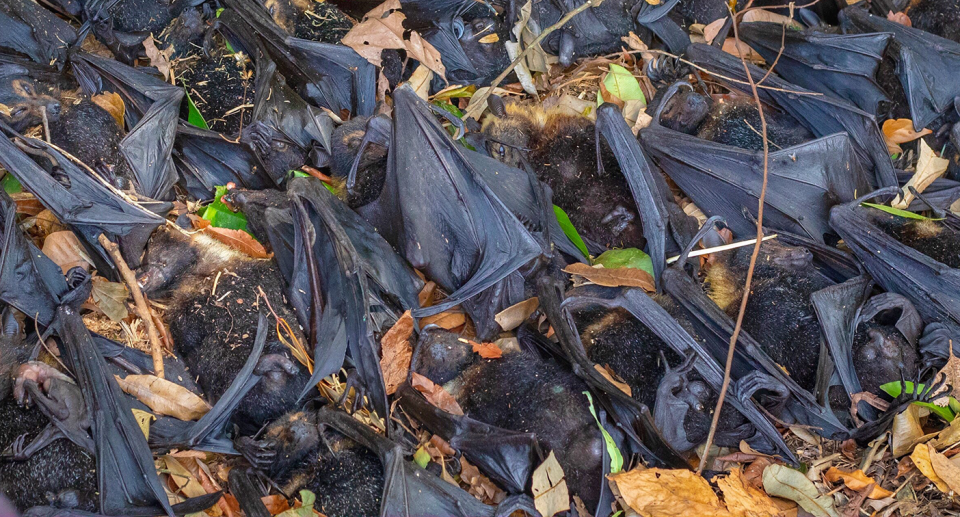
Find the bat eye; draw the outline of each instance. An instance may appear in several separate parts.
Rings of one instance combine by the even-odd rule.
[[[505,157],[505,147],[502,145],[500,145],[498,149],[498,153],[501,158],[504,157]]]
[[[27,110],[26,108],[22,107],[21,107],[14,110],[10,112],[11,117],[15,119],[19,118],[23,115],[24,115]]]
[[[458,17],[453,19],[453,31],[456,38],[459,39],[463,36],[465,29],[464,23],[462,19]]]

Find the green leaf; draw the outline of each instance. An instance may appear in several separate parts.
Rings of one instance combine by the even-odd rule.
[[[584,391],[583,393],[588,399],[589,409],[595,420],[604,438],[608,454],[611,458],[610,467],[610,474],[619,473],[623,467],[623,457],[616,445],[612,437],[602,425],[598,418],[593,404],[592,397],[589,391]]]
[[[451,103],[437,100],[435,100],[430,103],[452,114],[458,118],[462,119],[463,115],[462,111]],[[472,151],[476,151],[476,149],[465,140],[466,139],[462,137],[457,141],[466,148]],[[451,124],[445,128],[449,135],[452,136],[456,134],[456,128]]]
[[[860,205],[877,209],[890,214],[893,215],[905,218],[919,220],[943,220],[939,219],[931,218],[905,210],[894,208],[889,206],[864,202]]]
[[[413,457],[413,461],[422,468],[426,468],[431,460],[430,454],[426,452],[424,447],[418,448]]]
[[[638,81],[627,69],[619,65],[613,64],[609,64],[609,72],[603,80],[603,85],[609,93],[623,101],[639,100],[646,104],[645,97]]]
[[[890,156],[891,160],[896,160],[900,155],[900,153],[895,153]]]
[[[563,209],[555,205],[553,207],[558,222],[563,232],[578,249],[580,250],[584,257],[589,258],[589,253],[582,239],[576,229]]]
[[[185,95],[188,105],[188,123],[194,126],[202,129],[209,130],[209,127],[201,113],[199,111],[189,94],[185,86],[184,88]]]
[[[221,198],[228,191],[225,186],[217,186],[214,201],[206,207],[201,217],[206,220],[210,221],[211,225],[215,227],[247,231],[247,217],[241,212],[235,212],[231,210],[222,202]]]
[[[634,248],[629,248],[625,249],[615,249],[606,251],[599,256],[594,260],[594,264],[600,264],[608,269],[629,267],[630,268],[641,269],[653,275],[652,259],[646,253],[641,250]]]
[[[294,177],[310,177],[310,175],[302,171],[298,170],[293,170],[289,171],[292,175]]]
[[[469,85],[454,89],[437,94],[434,98],[434,101],[440,101],[455,98],[469,98],[473,96],[477,89],[476,85]]]
[[[928,409],[935,414],[944,420],[950,422],[955,418],[957,409],[960,408],[960,403],[954,398],[950,396],[948,407],[941,407],[934,404],[923,402],[913,402],[919,406]],[[900,381],[894,381],[880,385],[880,389],[892,397],[896,398],[902,393],[902,386]],[[907,380],[906,385],[908,394],[914,393],[914,383]],[[925,385],[923,384],[919,384],[918,389],[923,392]]]
[[[7,194],[11,194],[18,193],[22,192],[22,186],[18,180],[11,174],[7,173],[0,180],[0,184],[2,184],[3,189]]]
[[[316,502],[316,497],[314,493],[308,490],[301,490],[300,495],[302,506],[298,508],[291,508],[277,515],[276,517],[311,517],[315,516],[313,508]]]

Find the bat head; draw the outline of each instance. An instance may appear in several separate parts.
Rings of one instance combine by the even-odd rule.
[[[682,91],[669,98],[660,119],[660,123],[667,128],[687,134],[695,134],[698,128],[710,111],[710,103],[708,97],[691,90],[683,89]]]
[[[894,326],[868,322],[861,325],[855,335],[853,348],[855,369],[863,390],[874,393],[879,393],[881,384],[899,379],[902,371],[905,378],[912,378],[918,374],[918,355],[916,347],[911,345]]]
[[[479,17],[468,21],[463,21],[458,18],[454,20],[454,33],[458,37],[461,47],[475,69],[479,78],[491,77],[501,71],[510,61],[503,41],[498,33],[499,25],[495,18],[487,17]],[[465,78],[468,80],[476,78]]]
[[[190,236],[181,233],[161,226],[153,235],[150,240],[143,260],[143,264],[138,273],[138,283],[143,291],[148,294],[157,292],[173,287],[181,276],[195,265],[200,257],[200,253]]]
[[[42,123],[44,110],[48,120],[59,118],[60,104],[58,100],[48,95],[39,93],[33,80],[27,74],[27,70],[19,65],[0,65],[0,120],[9,125],[15,130],[19,132]]]
[[[458,340],[459,335],[434,326],[429,326],[421,332],[417,345],[417,356],[414,368],[416,372],[428,378],[438,385],[442,385],[456,378],[473,360],[474,354],[469,344]]]

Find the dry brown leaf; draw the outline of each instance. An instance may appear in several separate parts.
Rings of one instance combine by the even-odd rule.
[[[944,454],[937,452],[935,448],[927,445],[927,448],[932,467],[937,476],[945,483],[954,494],[960,494],[960,467],[948,459]]]
[[[705,479],[689,470],[670,470],[655,468],[643,470],[636,469],[611,475],[607,478],[615,483],[620,495],[626,504],[635,511],[646,517],[683,517],[695,515],[705,517],[729,517],[730,513],[724,507]]]
[[[873,478],[868,476],[861,470],[850,472],[843,471],[835,467],[830,467],[824,475],[827,482],[836,483],[842,481],[847,488],[859,492],[865,489],[872,484],[874,485],[867,498],[877,500],[892,496],[893,492],[880,487],[878,482]]]
[[[288,501],[284,496],[277,494],[278,495],[273,495],[262,497],[261,500],[271,515],[277,515],[290,509]]]
[[[763,58],[744,42],[737,42],[734,38],[728,37],[724,42],[722,46],[722,50],[727,53],[739,58],[742,56],[745,59],[755,64],[760,64],[764,63]]]
[[[570,509],[570,499],[563,469],[557,460],[552,450],[546,460],[536,468],[532,476],[532,491],[535,507],[543,517],[551,517],[555,514]]]
[[[703,35],[706,44],[712,44],[712,42],[728,19],[729,18],[725,16],[706,25],[703,29]]]
[[[442,77],[445,75],[445,69],[441,61],[439,52],[415,31],[411,31],[408,41],[403,39],[405,15],[400,11],[401,5],[399,0],[389,0],[367,13],[362,22],[351,29],[340,42],[353,49],[368,61],[378,67],[381,65],[381,52],[385,49],[404,49],[410,58],[414,59]]]
[[[111,282],[99,276],[94,276],[92,279],[92,291],[91,296],[96,307],[114,322],[120,322],[128,317],[128,313],[126,305],[126,301],[128,297],[128,291],[126,285],[122,283]]]
[[[954,418],[947,427],[939,431],[935,439],[928,443],[938,450],[942,450],[952,446],[960,442],[960,418]]]
[[[28,216],[35,216],[42,212],[45,208],[43,204],[33,194],[26,192],[20,192],[18,193],[10,194],[11,199],[15,202],[16,208],[16,212],[19,214],[24,214]]]
[[[125,105],[121,96],[113,91],[92,96],[90,100],[109,113],[113,117],[120,129],[124,129],[124,123]]]
[[[245,231],[225,228],[213,227],[209,221],[193,215],[190,219],[194,227],[201,230],[208,235],[226,245],[242,252],[255,258],[269,258],[272,256],[266,250],[262,244]]]
[[[152,33],[142,43],[145,49],[145,53],[150,61],[151,66],[156,67],[164,79],[172,78],[170,58],[175,50],[172,44],[162,51],[158,49]]]
[[[898,12],[888,11],[887,15],[887,19],[894,22],[908,27],[912,27],[912,22],[908,15],[902,12]]]
[[[724,496],[724,502],[730,514],[736,517],[775,517],[780,515],[780,510],[771,498],[762,491],[754,487],[744,478],[743,474],[739,468],[735,468],[726,476],[716,479],[717,484]]]
[[[428,307],[434,305],[434,299],[437,289],[437,285],[434,281],[430,281],[425,283],[425,284],[418,295],[418,300],[421,307]]]
[[[834,500],[828,495],[821,495],[814,484],[799,471],[777,464],[766,467],[763,473],[763,484],[765,492],[772,496],[785,498],[796,502],[806,511],[818,517],[839,517]]]
[[[469,341],[472,347],[473,352],[478,354],[481,358],[488,359],[497,359],[502,357],[503,353],[501,349],[494,343],[489,342],[479,343],[473,341]]]
[[[64,273],[73,267],[79,266],[88,271],[90,270],[92,263],[84,250],[78,238],[70,230],[58,231],[47,236],[43,245],[42,252],[61,268]]]
[[[600,267],[592,267],[579,262],[568,265],[563,271],[575,275],[580,276],[593,283],[609,287],[638,287],[650,292],[656,291],[652,275],[640,269],[634,268],[617,268],[607,269]]]
[[[537,297],[531,297],[507,308],[496,314],[494,318],[503,331],[509,331],[518,327],[532,315],[539,308],[539,301]]]
[[[892,429],[893,455],[899,457],[911,453],[914,449],[915,445],[924,441],[924,434],[919,422],[919,406],[911,405],[908,408],[895,416]]]
[[[49,209],[45,209],[36,216],[36,224],[42,235],[45,236],[60,231],[66,230],[65,226],[61,224],[54,214]]]
[[[602,366],[598,364],[594,364],[594,368],[606,379],[623,392],[629,396],[632,396],[632,388],[627,384],[615,377],[615,373],[610,370],[609,366]]]
[[[408,309],[385,334],[381,340],[382,357],[380,363],[383,374],[387,396],[395,393],[398,387],[405,381],[410,368],[413,350],[410,340],[413,332],[414,322]]]
[[[411,386],[421,393],[432,404],[436,407],[450,413],[462,416],[464,414],[462,410],[454,397],[444,390],[442,386],[437,385],[427,378],[413,371],[411,379]]]
[[[499,504],[507,495],[500,489],[487,477],[482,474],[477,467],[462,458],[461,461],[461,468],[460,479],[469,486],[468,492],[486,504]]]
[[[180,459],[170,455],[166,455],[162,457],[166,468],[169,472],[169,477],[172,482],[176,486],[178,494],[186,498],[203,496],[207,494],[202,485],[193,475],[188,469],[181,464]],[[221,512],[217,511],[218,516]],[[184,460],[188,462],[193,460]]]
[[[912,120],[908,118],[903,119],[889,119],[885,121],[882,126],[882,131],[889,148],[890,144],[900,144],[910,142],[933,132],[927,128],[923,128],[918,132],[914,129]]]
[[[917,445],[910,457],[917,469],[932,482],[934,483],[941,492],[946,493],[950,492],[950,487],[938,474],[933,466],[931,458],[931,452],[936,453],[935,449],[926,444],[922,443]]]
[[[452,330],[464,325],[466,322],[466,317],[464,313],[457,309],[453,309],[434,315],[425,317],[420,319],[421,328],[431,324],[436,325],[446,330]]]
[[[746,12],[741,19],[741,23],[756,22],[768,22],[781,24],[785,24],[792,29],[803,29],[803,26],[795,20],[783,15],[762,9],[751,9]]]
[[[949,160],[938,156],[935,153],[924,140],[920,140],[919,158],[916,167],[916,171],[907,183],[903,188],[904,195],[902,197],[898,196],[891,205],[895,208],[906,209],[915,197],[913,193],[909,191],[909,187],[912,187],[922,194],[926,188],[945,173],[949,165]]]
[[[210,410],[210,406],[199,396],[179,385],[153,375],[129,375],[125,378],[115,377],[121,389],[126,393],[135,397],[157,414],[172,416],[181,420],[188,421],[197,420]]]

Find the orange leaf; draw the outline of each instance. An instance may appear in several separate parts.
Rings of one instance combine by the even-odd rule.
[[[436,325],[446,330],[451,330],[460,327],[466,323],[466,318],[464,312],[455,312],[456,309],[452,309],[435,315],[425,317],[420,320],[421,326],[422,327],[432,324]]]
[[[874,500],[887,498],[893,495],[893,492],[881,488],[875,479],[866,475],[862,470],[858,470],[851,472],[846,472],[834,467],[830,467],[825,474],[825,480],[831,483],[835,483],[842,480],[845,486],[850,489],[858,492],[873,484],[873,488],[867,497]]]
[[[28,216],[35,216],[42,212],[45,208],[41,202],[32,194],[25,192],[10,194],[10,196],[16,204],[16,212],[19,214],[24,214]]]
[[[887,14],[887,19],[908,27],[912,27],[912,22],[908,15],[902,12],[895,13],[889,10]]]
[[[563,271],[572,274],[580,276],[596,284],[609,287],[638,287],[650,292],[655,291],[654,281],[652,275],[640,269],[634,268],[595,268],[582,263],[575,263],[567,266]]]
[[[277,515],[291,508],[286,498],[278,494],[277,495],[273,495],[262,497],[261,500],[271,515]]]
[[[388,396],[395,393],[399,385],[405,381],[411,364],[413,349],[410,343],[410,339],[412,335],[414,323],[411,313],[408,309],[385,334],[381,340],[382,357],[380,363]]]
[[[882,126],[882,131],[890,154],[896,154],[902,152],[899,144],[909,142],[933,132],[929,128],[924,128],[918,132],[914,130],[913,124],[911,119],[887,119]]]
[[[433,405],[438,408],[453,414],[460,415],[464,414],[462,410],[454,397],[444,390],[442,386],[437,385],[427,378],[413,371],[411,381],[411,386],[421,393]]]
[[[262,244],[257,241],[249,234],[241,230],[237,230],[207,226],[203,231],[210,236],[223,243],[255,258],[269,258],[270,256]]]
[[[497,359],[502,357],[502,350],[494,343],[489,342],[479,343],[472,341],[467,341],[471,344],[473,352],[478,354],[485,359]]]

